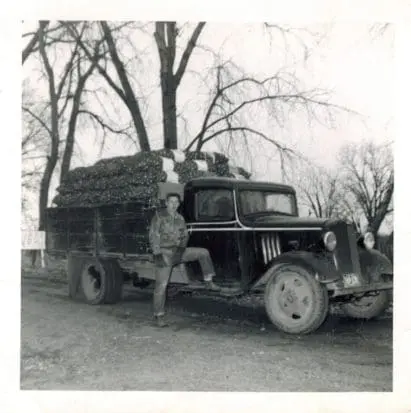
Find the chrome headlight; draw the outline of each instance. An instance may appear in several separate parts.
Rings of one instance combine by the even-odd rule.
[[[335,233],[331,231],[329,231],[324,234],[323,239],[325,247],[330,251],[332,251],[336,248],[337,244],[337,239]]]
[[[368,249],[373,249],[375,244],[375,238],[372,232],[368,232],[364,234],[363,242],[364,246]]]

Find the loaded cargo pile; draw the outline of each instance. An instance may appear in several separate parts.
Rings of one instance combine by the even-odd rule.
[[[135,155],[110,158],[101,160],[89,167],[81,167],[71,170],[64,181],[57,190],[59,194],[52,200],[57,207],[78,206],[139,201],[154,203],[158,203],[158,184],[162,182],[170,182],[184,184],[193,178],[211,176],[230,177],[244,179],[249,179],[251,175],[242,168],[235,168],[230,166],[228,158],[222,154],[212,152],[191,152],[185,153],[178,150],[161,150],[140,153]]]

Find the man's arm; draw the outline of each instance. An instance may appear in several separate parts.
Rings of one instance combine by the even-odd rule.
[[[149,231],[149,240],[153,255],[156,255],[161,254],[160,243],[161,238],[160,233],[160,220],[158,214],[156,213],[152,219]]]

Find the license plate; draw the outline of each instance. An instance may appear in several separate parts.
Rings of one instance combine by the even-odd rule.
[[[360,281],[358,276],[355,274],[344,274],[343,278],[343,282],[345,287],[351,287],[360,285]]]

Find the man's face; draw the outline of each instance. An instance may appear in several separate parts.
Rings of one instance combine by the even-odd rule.
[[[169,213],[174,214],[177,210],[180,204],[179,200],[177,197],[173,196],[167,199],[167,209]]]

